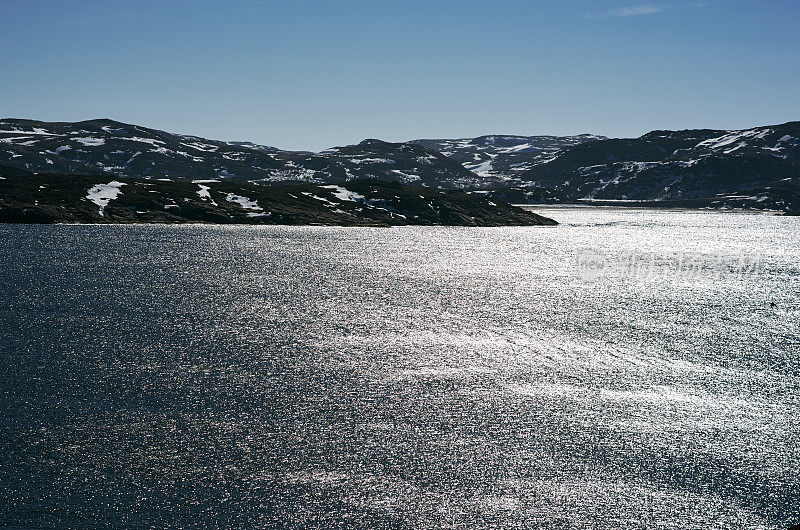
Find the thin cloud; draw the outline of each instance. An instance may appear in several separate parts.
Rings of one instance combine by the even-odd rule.
[[[664,11],[663,7],[650,4],[639,4],[636,5],[618,8],[599,13],[586,13],[582,15],[583,18],[592,19],[601,19],[615,17],[628,17],[648,15],[658,13]]]
[[[657,13],[663,10],[662,8],[647,4],[643,4],[634,6],[619,8],[610,12],[611,15],[624,17],[646,15]]]

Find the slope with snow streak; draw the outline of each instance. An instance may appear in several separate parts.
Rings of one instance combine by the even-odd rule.
[[[322,189],[332,190],[333,195],[338,199],[342,201],[364,201],[365,197],[358,193],[349,190],[341,186],[333,185],[328,185],[326,186],[321,186]]]
[[[23,120],[1,120],[0,125],[0,163],[38,172],[85,174],[105,174],[131,178],[210,179],[237,179],[267,183],[292,182],[336,183],[359,178],[370,178],[452,188],[462,188],[477,185],[479,177],[441,154],[418,145],[367,140],[357,145],[332,148],[319,153],[285,151],[245,142],[226,142],[170,133],[109,120],[94,120],[72,123],[52,123]]]
[[[524,182],[519,177],[520,172],[527,170],[535,164],[547,160],[562,149],[582,143],[605,139],[605,137],[589,134],[571,136],[536,136],[494,135],[461,139],[421,139],[410,142],[434,149],[457,161],[481,177],[481,187],[518,185]]]
[[[263,208],[259,206],[257,201],[248,198],[234,193],[228,193],[226,196],[226,201],[238,204],[242,208],[245,210],[250,210],[245,214],[249,217],[255,217],[270,216],[268,212],[265,213]],[[208,188],[207,186],[205,192],[208,193]],[[210,193],[207,197],[210,198]]]
[[[113,181],[106,184],[98,184],[89,189],[86,198],[93,202],[99,206],[99,214],[104,217],[104,211],[110,201],[116,199],[121,192],[120,187],[126,185],[124,182]]]
[[[655,131],[634,139],[601,140],[567,148],[555,154],[551,160],[535,165],[521,174],[520,178],[564,195],[571,201],[585,199],[671,201],[697,200],[718,201],[748,197],[750,207],[780,210],[797,209],[800,204],[800,121],[738,131],[697,130],[679,131]]]
[[[518,225],[527,226],[556,224],[551,220],[509,205],[460,192],[411,187],[375,179],[350,181],[345,185],[326,185],[298,184],[267,186],[248,182],[212,179],[193,181],[123,179],[107,182],[95,176],[40,174],[19,171],[0,180],[0,222],[71,223],[184,223],[188,222],[254,224],[307,224],[373,226],[414,225],[492,226]]]

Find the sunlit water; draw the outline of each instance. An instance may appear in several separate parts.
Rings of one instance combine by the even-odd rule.
[[[522,228],[391,228],[147,226],[0,226],[0,525],[29,527],[142,526],[497,528],[784,528],[800,519],[800,218],[692,212],[660,212],[586,208],[547,210],[561,226]],[[586,254],[601,257],[606,268],[586,275],[579,265]],[[647,266],[646,274],[623,265],[632,253]],[[759,259],[743,272],[734,263],[743,256]],[[702,263],[687,273],[676,254]]]

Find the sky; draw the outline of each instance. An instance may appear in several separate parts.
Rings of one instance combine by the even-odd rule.
[[[800,2],[793,0],[728,0],[653,2],[601,0],[536,1],[532,0],[135,0],[0,0],[0,116],[51,121],[74,121],[103,117],[169,131],[225,140],[246,140],[288,149],[318,150],[371,138],[398,141],[422,138],[460,138],[491,134],[599,134],[615,137],[635,137],[651,130],[698,128],[736,129],[800,119]]]

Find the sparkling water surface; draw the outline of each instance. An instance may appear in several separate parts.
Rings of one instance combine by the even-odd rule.
[[[728,213],[562,208],[544,212],[562,223],[556,227],[506,228],[390,228],[157,226],[0,226],[0,527],[178,527],[738,529],[783,528],[800,521],[800,218]],[[601,264],[587,273],[586,256]]]

